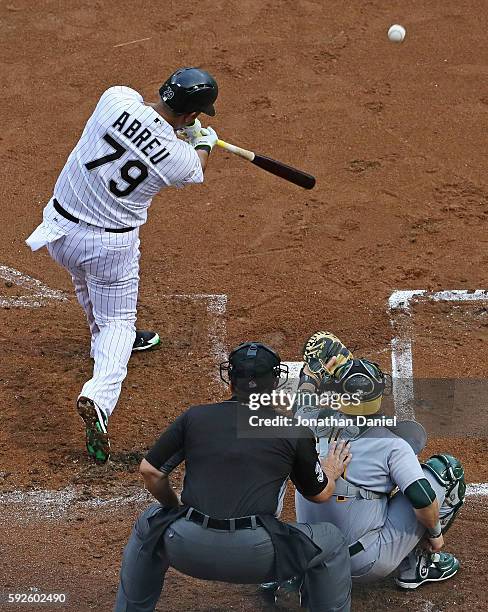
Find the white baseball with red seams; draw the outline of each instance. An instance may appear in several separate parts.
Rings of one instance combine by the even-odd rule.
[[[141,95],[130,87],[116,86],[109,89],[102,95],[77,144],[71,153],[56,183],[53,196],[44,209],[43,222],[26,241],[33,251],[47,245],[50,255],[71,273],[77,297],[86,314],[92,336],[93,376],[83,387],[81,395],[91,398],[109,417],[117,403],[136,333],[135,327],[139,277],[139,226],[145,223],[152,198],[163,188],[203,182],[203,172],[200,160],[193,147],[177,138],[172,126],[150,106],[145,104]],[[79,221],[68,220],[54,208],[54,199],[70,215]],[[119,232],[127,228],[131,231]]]

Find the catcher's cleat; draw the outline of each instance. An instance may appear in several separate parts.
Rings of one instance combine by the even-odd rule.
[[[460,565],[459,561],[454,555],[447,553],[427,553],[422,554],[418,557],[415,567],[401,573],[399,577],[395,579],[396,584],[403,589],[415,589],[427,582],[438,582],[446,580],[455,575],[459,569]]]
[[[267,593],[271,592],[273,593],[279,588],[280,584],[279,582],[273,581],[272,582],[268,582],[262,583],[258,585],[258,591]]]
[[[262,583],[258,586],[258,590],[267,602],[282,607],[286,607],[293,601],[293,595],[297,594],[297,595],[300,600],[300,591],[302,579],[298,577],[292,577],[292,578],[281,583],[277,582],[270,582]]]
[[[103,412],[91,399],[81,396],[77,402],[77,409],[86,426],[86,446],[89,456],[93,458],[96,463],[103,464],[107,462],[110,456],[110,443],[107,431],[107,424],[108,420],[106,416]]]
[[[266,607],[274,607],[276,600],[276,592],[279,587],[279,583],[275,582],[268,583],[263,583],[257,586],[257,591]]]
[[[136,338],[133,345],[132,352],[148,350],[153,348],[159,344],[160,344],[160,339],[159,335],[155,332],[149,331],[136,331]]]

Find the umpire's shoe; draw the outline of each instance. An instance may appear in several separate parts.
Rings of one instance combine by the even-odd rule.
[[[153,348],[159,344],[160,344],[160,339],[159,335],[155,332],[149,331],[136,331],[136,337],[133,345],[132,352],[148,350]]]
[[[80,396],[77,402],[77,409],[86,426],[86,446],[89,456],[93,458],[96,463],[103,464],[107,462],[110,456],[110,443],[107,431],[107,425],[108,419],[102,410],[90,399],[86,397]]]
[[[405,589],[415,589],[427,582],[437,582],[447,580],[456,574],[460,566],[458,559],[452,554],[442,552],[440,553],[424,553],[418,556],[416,566],[402,573],[395,580],[398,586]]]

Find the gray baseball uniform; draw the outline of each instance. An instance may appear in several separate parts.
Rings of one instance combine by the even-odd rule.
[[[411,553],[425,533],[425,527],[418,522],[411,503],[404,495],[404,491],[416,480],[427,478],[436,494],[442,514],[451,509],[442,507],[446,491],[427,469],[423,468],[409,444],[386,428],[375,426],[350,442],[352,458],[345,475],[347,482],[368,492],[374,492],[371,499],[366,499],[360,495],[349,497],[335,495],[325,504],[314,504],[305,499],[300,493],[296,492],[296,512],[298,522],[314,522],[325,521],[336,525],[343,533],[349,546],[360,543],[359,552],[351,552],[351,569],[353,578],[365,582],[388,576]],[[328,449],[328,437],[319,437],[319,455],[326,456]],[[399,490],[392,498],[390,494],[397,486]]]

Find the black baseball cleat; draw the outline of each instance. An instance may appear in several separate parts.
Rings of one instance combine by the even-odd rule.
[[[455,575],[459,569],[460,565],[458,559],[452,554],[443,552],[437,553],[430,553],[426,552],[418,556],[415,566],[399,575],[395,580],[396,584],[403,589],[415,589],[427,582],[438,582],[446,580]]]
[[[292,577],[292,578],[281,583],[277,582],[273,582],[261,583],[258,587],[258,591],[268,604],[286,608],[296,599],[300,600],[300,590],[302,579],[298,577]],[[295,601],[300,608],[300,601]]]
[[[133,345],[132,352],[149,350],[160,344],[160,339],[159,335],[155,332],[149,331],[136,331],[136,338]]]
[[[104,412],[90,399],[86,397],[80,396],[77,402],[77,409],[86,426],[86,446],[88,454],[97,464],[103,464],[107,462],[110,456],[110,443],[107,431],[107,424],[108,420]]]

